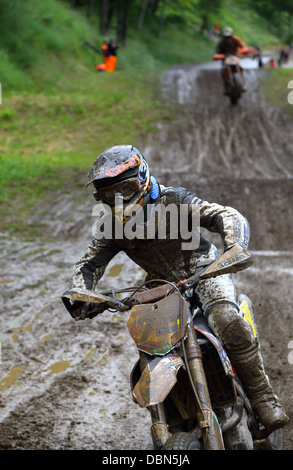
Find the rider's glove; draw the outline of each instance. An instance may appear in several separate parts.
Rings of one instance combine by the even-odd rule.
[[[80,301],[75,300],[71,302],[68,298],[62,296],[62,300],[66,308],[72,317],[76,320],[83,320],[88,318],[91,319],[101,313],[107,308],[104,304],[99,306],[99,305],[92,303],[87,303]]]

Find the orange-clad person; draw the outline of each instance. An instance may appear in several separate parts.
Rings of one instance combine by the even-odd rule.
[[[108,68],[105,69],[108,71],[114,71],[116,68],[117,56],[117,52],[118,46],[116,43],[114,38],[112,37],[111,37],[107,45],[108,45]]]

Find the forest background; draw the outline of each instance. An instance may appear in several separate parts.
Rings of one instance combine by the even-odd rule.
[[[159,93],[160,75],[165,67],[181,63],[191,63],[211,60],[218,38],[213,32],[215,24],[228,25],[250,46],[259,46],[266,50],[275,51],[293,40],[293,0],[66,0],[48,0],[41,2],[37,0],[0,0],[0,26],[1,30],[0,63],[1,104],[0,109],[0,231],[10,231],[33,236],[41,234],[41,227],[31,226],[26,222],[26,216],[42,198],[53,199],[56,191],[73,191],[80,187],[94,159],[107,147],[120,143],[137,143],[141,135],[156,131],[156,123],[173,117],[176,112],[175,106],[162,101]],[[103,58],[85,43],[89,42],[99,50],[104,39],[114,35],[119,46],[117,68],[114,73],[97,73],[96,66]],[[286,100],[289,70],[271,70],[265,86],[271,99]]]

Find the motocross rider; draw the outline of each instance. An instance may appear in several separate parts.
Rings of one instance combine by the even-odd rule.
[[[219,42],[217,46],[216,53],[218,54],[222,54],[226,57],[230,55],[233,56],[237,56],[238,51],[243,47],[243,44],[238,37],[233,36],[233,32],[232,28],[228,27],[223,28],[222,33],[222,38]],[[221,73],[224,84],[225,92],[226,94],[226,90],[227,82],[230,76],[227,76],[225,67],[223,67]],[[242,80],[243,86],[241,90],[245,92],[243,70],[239,63],[239,68]]]
[[[160,184],[150,172],[147,161],[137,148],[130,145],[117,145],[106,150],[96,159],[88,176],[88,185],[93,184],[95,190],[93,194],[95,199],[104,203],[111,207],[110,219],[120,216],[121,204],[117,210],[115,197],[122,198],[122,209],[124,216],[129,213],[128,209],[137,204],[145,210],[147,206],[161,204],[167,207],[170,203],[178,206],[186,204],[191,211],[195,208],[200,211],[200,225],[210,231],[219,233],[223,239],[224,250],[228,250],[236,243],[246,248],[249,240],[249,225],[246,219],[235,209],[202,200],[183,187],[166,187]],[[273,391],[265,372],[258,342],[255,338],[249,325],[241,316],[236,298],[235,288],[230,273],[211,279],[201,280],[194,291],[212,330],[226,348],[234,367],[245,386],[247,393],[260,420],[269,433],[287,423],[288,418]],[[148,279],[164,279],[176,283],[191,276],[200,260],[214,260],[220,256],[215,246],[200,234],[199,243],[196,249],[186,250],[181,249],[182,238],[156,239],[129,239],[125,236],[93,239],[84,255],[76,264],[72,275],[70,288],[78,288],[94,290],[103,275],[107,265],[116,254],[123,251],[146,272]],[[71,316],[77,320],[93,317],[102,312],[94,309],[92,304],[79,301],[63,300]]]

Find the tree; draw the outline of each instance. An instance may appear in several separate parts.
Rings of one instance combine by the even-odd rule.
[[[128,19],[129,7],[132,1],[133,0],[117,0],[118,17],[117,20],[117,37],[118,43],[125,47],[126,44],[126,40],[128,28]]]
[[[163,3],[161,8],[160,21],[159,27],[158,36],[160,36],[162,31],[165,20],[165,12],[166,8],[167,0],[163,0]]]
[[[152,17],[152,18],[159,9],[161,6],[160,14],[160,18],[158,34],[159,37],[161,33],[164,25],[166,14],[166,10],[167,0],[141,0],[140,12],[137,25],[137,30],[139,31],[141,30],[146,17],[148,12]]]
[[[219,10],[222,4],[222,0],[199,0],[198,8],[200,16],[202,21],[201,30],[203,31],[207,29],[209,25],[209,21],[210,15],[211,12],[215,13]]]
[[[100,22],[99,28],[100,32],[102,35],[106,35],[109,31],[112,15],[114,5],[114,1],[112,0],[100,0],[99,18]]]
[[[129,14],[130,5],[133,0],[100,0],[100,5],[99,14],[100,24],[99,28],[101,35],[106,35],[109,33],[114,17],[117,21],[117,40],[121,46],[125,46],[128,28]]]
[[[143,25],[146,13],[148,6],[149,0],[141,0],[141,5],[140,12],[137,25],[137,30],[140,31]]]

